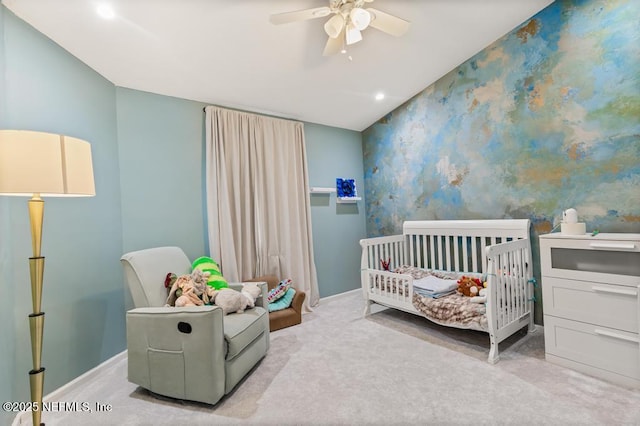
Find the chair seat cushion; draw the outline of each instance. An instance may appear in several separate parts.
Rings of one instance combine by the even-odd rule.
[[[249,309],[240,314],[236,313],[224,316],[223,322],[224,336],[227,346],[227,353],[225,358],[227,361],[236,357],[248,345],[265,332],[265,322],[262,318],[268,314],[264,308],[256,306],[255,308]]]

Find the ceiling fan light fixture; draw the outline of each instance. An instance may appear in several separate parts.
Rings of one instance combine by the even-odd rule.
[[[326,6],[294,11],[272,14],[269,19],[272,24],[277,25],[329,16],[323,27],[328,36],[323,53],[324,57],[340,52],[346,53],[345,46],[355,44],[363,39],[361,32],[370,27],[394,36],[400,36],[407,32],[411,22],[382,11],[367,7],[373,0],[325,0],[330,4]],[[99,1],[110,1],[108,0],[95,0]]]
[[[336,14],[327,21],[324,26],[325,31],[329,37],[333,38],[337,38],[343,30],[345,23],[344,19],[341,14]]]
[[[354,26],[352,24],[348,24],[347,26],[345,38],[346,38],[346,43],[347,45],[351,45],[356,43],[362,40],[362,35],[360,31]]]
[[[361,8],[353,8],[349,14],[350,20],[354,27],[361,31],[367,28],[371,21],[371,17],[370,13],[365,10]]]

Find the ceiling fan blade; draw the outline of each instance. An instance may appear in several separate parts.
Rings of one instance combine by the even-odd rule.
[[[338,37],[343,30],[345,26],[345,21],[342,15],[336,14],[327,21],[324,26],[325,31],[329,37],[334,38]]]
[[[321,7],[302,10],[296,11],[273,14],[270,17],[270,23],[277,25],[306,20],[324,17],[332,13],[330,7],[324,6],[326,7]]]
[[[365,10],[361,8],[353,8],[349,14],[350,20],[353,25],[359,30],[361,31],[367,28],[371,21],[371,14]]]
[[[384,12],[371,8],[366,9],[371,15],[371,23],[368,25],[379,30],[395,36],[401,36],[406,33],[410,25],[410,22]]]
[[[347,45],[351,45],[356,43],[362,40],[362,35],[360,31],[353,25],[349,24],[346,29],[346,43]]]
[[[323,56],[330,56],[337,53],[341,51],[344,45],[345,35],[345,29],[343,29],[339,35],[335,38],[329,37],[326,44],[323,52]]]

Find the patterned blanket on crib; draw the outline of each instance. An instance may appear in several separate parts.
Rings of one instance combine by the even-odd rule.
[[[457,292],[440,298],[433,298],[422,296],[414,292],[412,302],[415,308],[422,313],[429,319],[437,323],[458,328],[471,329],[481,331],[488,331],[486,312],[486,305],[479,303],[472,303],[469,297],[464,296]],[[427,270],[409,266],[400,266],[393,271],[397,273],[410,275],[416,280],[430,275],[445,279],[459,279],[463,274],[456,272],[450,272]]]

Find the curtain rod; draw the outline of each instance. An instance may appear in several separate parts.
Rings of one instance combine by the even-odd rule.
[[[243,113],[253,114],[265,116],[280,119],[291,121],[303,122],[297,118],[290,116],[288,116],[283,113],[274,112],[266,111],[257,111],[245,110],[236,108],[217,105],[208,105],[203,108],[203,112],[206,112],[206,107],[211,106],[219,108],[226,109]]]

